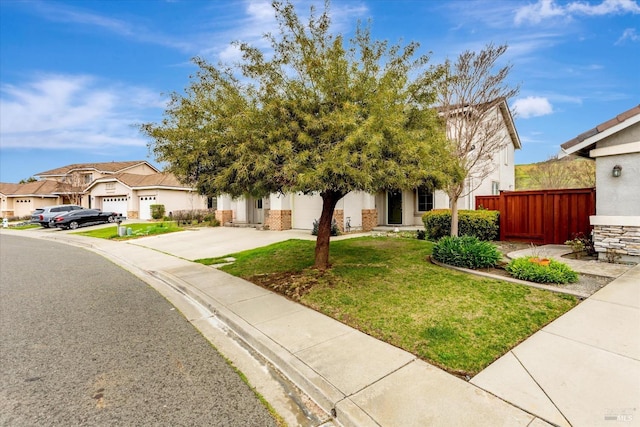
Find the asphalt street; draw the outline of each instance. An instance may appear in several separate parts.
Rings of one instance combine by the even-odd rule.
[[[94,425],[275,426],[274,420],[240,376],[176,309],[149,286],[131,274],[102,257],[83,249],[48,241],[1,235],[0,244],[0,425]]]

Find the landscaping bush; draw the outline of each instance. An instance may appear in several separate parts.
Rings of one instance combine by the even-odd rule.
[[[593,256],[597,254],[591,236],[581,232],[573,235],[574,239],[565,241],[565,245],[570,246],[573,252],[579,254],[583,252],[589,256]]]
[[[337,236],[340,234],[340,230],[337,223],[335,219],[333,219],[332,222],[331,227],[331,231],[330,235],[333,236]],[[311,235],[318,236],[319,221],[314,219],[312,231]]]
[[[535,257],[523,257],[514,259],[504,268],[513,276],[518,279],[539,283],[553,283],[560,284],[573,283],[578,281],[578,274],[565,264],[551,259],[548,266],[544,266],[534,261]]]
[[[216,226],[220,224],[215,218],[215,211],[207,209],[199,209],[197,210],[179,210],[171,212],[171,217],[180,225],[194,225],[207,223],[212,226]]]
[[[165,214],[165,206],[161,204],[154,204],[150,205],[151,215],[153,219],[158,220],[163,219],[163,218]]]
[[[488,242],[479,240],[478,238],[470,236],[464,236],[460,237],[454,236],[448,236],[442,238],[434,245],[432,254],[435,260],[447,264],[459,267],[475,269],[493,267],[501,260],[502,256],[501,252],[492,244]]]
[[[472,236],[476,237],[480,240],[487,241],[497,240],[499,236],[499,211],[485,210],[460,210],[458,222],[459,232],[459,236]],[[437,240],[443,237],[450,235],[451,213],[449,209],[438,209],[424,213],[422,218],[427,234],[431,240]]]

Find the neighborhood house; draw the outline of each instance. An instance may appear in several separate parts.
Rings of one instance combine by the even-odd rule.
[[[45,206],[61,204],[77,204],[87,208],[92,208],[120,213],[134,219],[151,219],[151,204],[164,204],[166,213],[177,210],[207,209],[207,198],[198,194],[191,188],[184,186],[171,174],[162,173],[146,161],[116,162],[74,164],[35,174],[40,180],[23,184],[12,184],[0,183],[1,213],[3,217],[24,217],[30,215],[35,209]]]

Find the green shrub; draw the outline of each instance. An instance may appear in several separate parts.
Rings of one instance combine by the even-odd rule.
[[[190,225],[207,224],[213,226],[219,225],[219,222],[215,218],[215,211],[208,209],[198,209],[194,210],[179,210],[171,212],[172,219],[176,221],[180,225]]]
[[[336,236],[340,235],[340,230],[337,223],[335,219],[333,219],[331,225],[331,230],[330,235],[332,236]],[[318,220],[314,220],[311,235],[318,236],[319,222]]]
[[[165,214],[165,206],[161,204],[154,204],[150,205],[151,215],[153,219],[158,220],[163,219],[163,218]]]
[[[499,234],[499,211],[485,210],[460,210],[458,219],[459,235],[462,236],[466,235],[470,236],[474,236],[481,240],[488,241],[498,240]],[[424,213],[422,218],[427,234],[431,240],[437,240],[443,237],[450,235],[451,213],[449,209],[438,209]]]
[[[551,259],[548,267],[532,261],[532,256],[513,259],[505,268],[512,276],[518,279],[539,283],[555,283],[560,284],[573,283],[578,281],[578,274],[565,264]]]
[[[467,236],[458,237],[456,236],[448,236],[442,238],[434,245],[433,252],[433,257],[438,261],[447,264],[460,267],[473,269],[493,267],[501,260],[502,256],[501,252],[492,244],[485,241],[480,241],[477,237]]]
[[[419,240],[425,240],[426,238],[426,232],[423,230],[417,230],[416,234],[416,238]]]

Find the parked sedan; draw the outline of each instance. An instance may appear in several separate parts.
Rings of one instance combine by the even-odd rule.
[[[32,214],[31,218],[31,222],[35,224],[40,224],[43,228],[48,228],[52,219],[57,216],[70,211],[79,210],[84,208],[81,206],[68,204],[64,205],[47,206],[40,208],[36,209]]]
[[[81,226],[96,225],[96,224],[111,223],[118,221],[122,221],[124,218],[121,214],[113,212],[105,212],[95,209],[85,209],[81,210],[73,211],[58,215],[51,220],[50,225],[63,229],[76,229]]]

